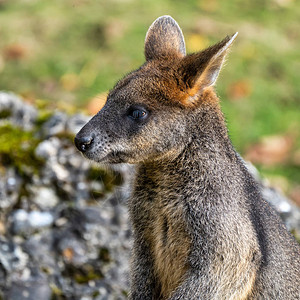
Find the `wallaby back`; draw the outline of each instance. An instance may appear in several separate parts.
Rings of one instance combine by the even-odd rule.
[[[119,81],[109,95],[104,108],[85,125],[75,138],[76,147],[88,158],[102,163],[136,163],[136,173],[129,208],[134,240],[131,273],[131,299],[300,299],[300,248],[269,204],[262,197],[259,188],[230,142],[218,99],[213,88],[227,53],[237,34],[226,38],[221,42],[198,53],[186,55],[184,38],[178,24],[168,15],[157,19],[149,28],[145,41],[145,64]]]

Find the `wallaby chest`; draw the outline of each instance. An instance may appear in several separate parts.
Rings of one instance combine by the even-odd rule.
[[[154,180],[140,176],[138,180],[138,186],[142,188],[133,196],[131,206],[138,209],[132,210],[133,218],[133,223],[137,223],[135,227],[139,228],[139,233],[149,246],[153,263],[152,268],[160,288],[160,295],[161,299],[167,299],[183,280],[188,267],[188,258],[190,250],[191,241],[187,229],[184,214],[183,204],[180,200],[180,195],[176,192],[176,188],[162,180],[163,184],[159,184]]]

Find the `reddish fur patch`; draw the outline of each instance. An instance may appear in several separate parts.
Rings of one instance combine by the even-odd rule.
[[[179,101],[186,107],[196,107],[200,106],[204,104],[209,104],[213,106],[218,106],[219,102],[219,100],[214,91],[212,87],[205,88],[205,89],[201,91],[198,86],[195,86],[194,88],[188,89],[186,93],[179,98]]]

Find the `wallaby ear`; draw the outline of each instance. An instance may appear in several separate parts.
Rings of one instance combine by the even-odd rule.
[[[231,45],[235,39],[238,33],[231,36],[227,36],[224,40],[198,53],[192,54],[187,56],[183,58],[179,68],[179,73],[181,74],[183,82],[185,83],[190,92],[189,94],[194,97],[198,94],[204,89],[215,84],[224,61],[226,55]]]
[[[184,37],[180,28],[176,21],[170,16],[161,16],[152,23],[147,32],[145,40],[145,57],[147,61],[154,59],[165,59],[173,55],[181,57],[185,56],[186,53]]]

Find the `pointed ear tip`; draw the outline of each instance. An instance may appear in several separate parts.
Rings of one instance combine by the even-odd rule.
[[[225,47],[226,49],[230,47],[235,40],[238,34],[238,32],[236,32],[236,33],[230,36],[227,36],[227,41]]]
[[[236,34],[231,35],[230,39],[229,40],[230,44],[237,38],[238,34],[238,32],[234,33]]]
[[[236,33],[232,35],[232,39],[234,39],[238,36],[239,32],[236,32]]]

